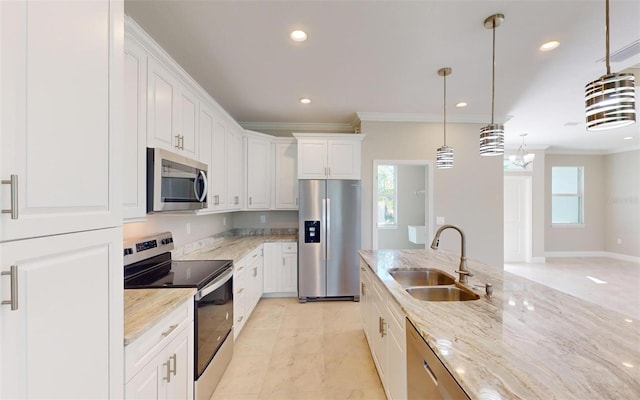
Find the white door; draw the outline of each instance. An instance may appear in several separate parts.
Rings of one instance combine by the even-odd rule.
[[[2,108],[0,118],[0,179],[9,181],[12,175],[18,178],[12,189],[7,183],[0,186],[0,208],[17,210],[18,215],[4,214],[0,216],[0,241],[114,226],[121,224],[121,163],[116,156],[121,148],[123,87],[122,82],[122,30],[116,32],[117,17],[122,18],[122,7],[107,1],[69,2],[62,5],[58,2],[40,1],[1,1],[0,37],[2,50],[0,87]]]
[[[78,233],[0,243],[0,263],[3,273],[13,266],[17,276],[17,285],[11,288],[9,276],[3,275],[0,282],[0,297],[4,300],[17,297],[17,310],[3,304],[0,308],[2,330],[0,334],[0,378],[1,398],[62,399],[119,398],[124,387],[122,370],[123,366],[123,342],[122,235],[120,227]]]
[[[532,176],[504,176],[504,262],[530,262],[531,258],[532,239]]]

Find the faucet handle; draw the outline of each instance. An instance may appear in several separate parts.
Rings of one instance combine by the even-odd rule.
[[[457,273],[461,275],[465,275],[469,277],[473,277],[474,275],[470,271],[466,270],[456,270],[455,273]]]

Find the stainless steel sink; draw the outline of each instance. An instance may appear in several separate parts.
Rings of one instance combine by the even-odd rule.
[[[454,284],[455,278],[452,276],[441,270],[428,268],[426,269],[403,269],[391,268],[388,272],[397,282],[405,288],[416,286],[425,286],[448,285]]]
[[[405,289],[407,292],[415,298],[426,301],[461,301],[476,300],[480,298],[479,295],[469,290],[458,288],[460,287],[443,287],[434,286],[430,287],[412,287]]]

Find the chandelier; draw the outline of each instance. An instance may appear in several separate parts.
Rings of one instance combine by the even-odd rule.
[[[527,152],[526,146],[524,140],[527,135],[526,133],[520,135],[522,138],[522,143],[518,149],[516,155],[509,156],[509,160],[511,164],[524,168],[528,165],[534,161],[535,154]]]

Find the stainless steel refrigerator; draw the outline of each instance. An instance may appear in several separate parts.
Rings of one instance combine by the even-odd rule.
[[[299,180],[299,249],[298,272],[298,295],[300,302],[317,299],[342,298],[359,301],[360,290],[358,250],[360,246],[360,210],[361,188],[359,180]]]

